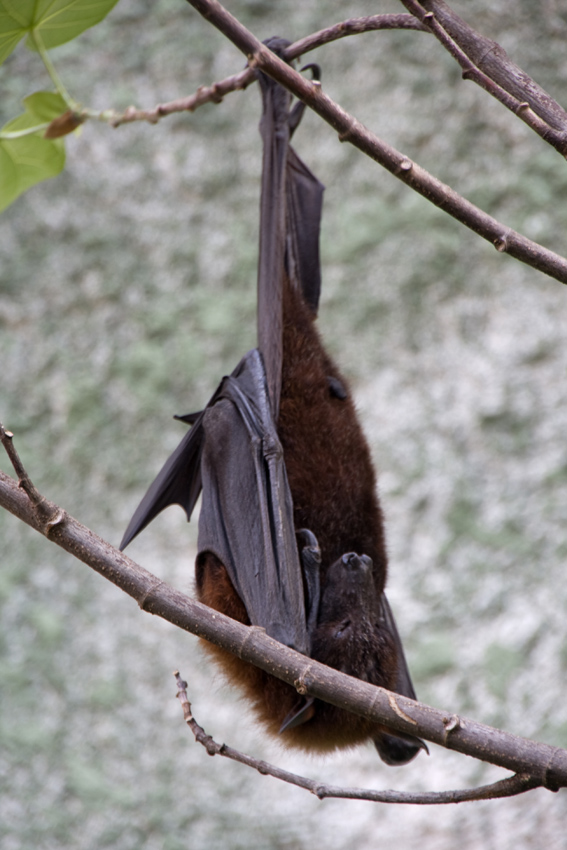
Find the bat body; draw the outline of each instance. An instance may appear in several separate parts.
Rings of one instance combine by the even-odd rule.
[[[293,501],[294,528],[308,528],[316,538],[321,557],[319,569],[320,593],[317,623],[310,636],[310,655],[319,661],[361,679],[415,698],[397,630],[383,591],[387,567],[382,516],[376,493],[376,483],[369,450],[344,380],[321,344],[312,313],[300,293],[286,280],[283,301],[283,356],[280,407],[277,430],[283,449],[286,470]],[[401,764],[412,759],[422,745],[418,739],[404,740],[394,736],[378,725],[328,704],[300,697],[292,687],[208,643],[205,649],[220,662],[228,676],[242,687],[266,728],[288,745],[321,752],[355,745],[372,738],[382,758],[390,764]],[[202,602],[244,623],[251,622],[221,560],[209,551],[200,552],[196,562],[197,595]],[[292,723],[280,731],[289,718]]]
[[[194,425],[146,493],[125,534],[121,549],[167,504],[180,503],[190,516],[199,493],[203,489],[196,568],[196,593],[202,602],[241,622],[262,626],[274,637],[321,662],[363,680],[415,698],[397,629],[384,593],[387,565],[382,517],[370,455],[347,385],[321,343],[315,324],[320,284],[318,244],[323,187],[288,144],[301,115],[302,105],[289,112],[289,96],[281,86],[260,75],[264,107],[261,130],[264,143],[258,295],[259,347],[245,356],[230,377],[224,378],[204,411],[187,419]],[[205,643],[207,650],[250,700],[261,723],[286,744],[321,752],[372,740],[386,764],[406,764],[425,746],[419,739],[395,735],[386,728],[318,700],[298,695],[294,688],[217,647]],[[272,39],[268,45],[276,51],[288,43]]]

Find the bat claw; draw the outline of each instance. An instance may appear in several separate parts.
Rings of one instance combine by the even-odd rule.
[[[300,70],[301,73],[307,70],[312,70],[312,79],[315,80],[320,81],[321,77],[321,70],[320,66],[316,63],[310,63],[303,66]]]
[[[319,563],[321,562],[321,553],[317,538],[310,529],[303,528],[296,531],[296,535],[298,542],[298,547],[301,551],[303,555],[309,553],[310,556]],[[306,549],[308,553],[304,553]]]
[[[288,729],[294,728],[310,720],[314,715],[316,710],[314,705],[315,699],[312,697],[302,697],[300,701],[288,714],[284,720],[279,730],[279,735]]]

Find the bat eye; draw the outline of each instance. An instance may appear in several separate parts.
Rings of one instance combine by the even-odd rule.
[[[340,623],[335,633],[335,638],[340,638],[344,633],[346,631],[350,628],[351,623],[350,618]]]
[[[348,394],[344,385],[339,379],[332,376],[327,376],[327,381],[329,389],[330,395],[342,401],[347,399]]]

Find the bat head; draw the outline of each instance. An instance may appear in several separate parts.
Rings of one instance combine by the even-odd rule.
[[[318,621],[319,626],[327,624],[335,624],[338,636],[352,625],[362,625],[372,620],[374,612],[375,589],[373,574],[373,562],[369,557],[351,552],[343,555],[328,568],[324,586],[322,590]]]

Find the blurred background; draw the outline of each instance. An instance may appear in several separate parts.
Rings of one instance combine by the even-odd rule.
[[[323,290],[319,324],[329,348],[352,383],[378,471],[391,560],[389,592],[419,696],[423,701],[546,743],[567,747],[567,584],[565,580],[567,491],[567,292],[561,284],[501,254],[406,188],[330,131],[316,116],[307,113],[293,143],[327,188],[322,236]],[[255,291],[260,163],[259,94],[253,87],[188,115],[114,129],[90,123],[67,142],[68,166],[62,175],[33,189],[0,216],[0,418],[9,429],[33,479],[43,493],[115,545],[151,479],[186,430],[171,415],[197,409],[255,341]],[[284,752],[255,727],[244,706],[207,664],[195,638],[141,612],[131,599],[6,513],[0,519],[0,844],[4,850],[114,848],[118,850],[372,848],[564,848],[567,793],[537,791],[513,800],[426,808],[319,800],[221,759],[209,759],[184,726],[171,673],[177,666],[188,680],[196,718],[220,741],[333,784],[432,791],[493,781],[505,773],[435,747],[406,768],[388,769],[369,746],[321,760]],[[372,130],[507,225],[565,255],[567,167],[558,154],[480,89],[461,80],[459,69],[433,38],[417,32],[382,32],[344,39],[308,55],[322,65],[325,91]],[[182,96],[243,68],[243,56],[181,0],[121,0],[105,22],[51,54],[74,97],[94,108],[145,106]],[[557,0],[453,0],[452,7],[481,32],[499,41],[517,63],[564,105],[567,101],[567,8]],[[235,0],[227,6],[262,39],[277,34],[294,40],[346,17],[404,9],[395,0],[339,2]],[[134,560],[186,592],[192,591],[196,526],[171,507],[128,550]],[[19,47],[2,69],[1,124],[18,113],[23,95],[50,86],[38,57]]]

